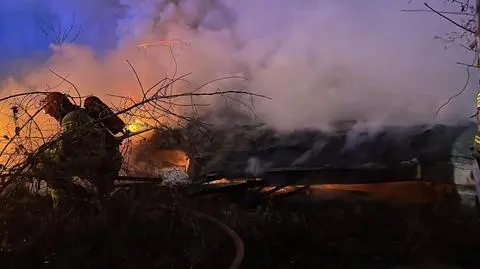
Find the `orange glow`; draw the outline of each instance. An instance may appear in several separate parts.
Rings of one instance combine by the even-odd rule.
[[[48,141],[52,136],[58,132],[59,126],[55,120],[49,116],[43,113],[38,113],[38,107],[29,108],[26,112],[19,108],[16,120],[11,109],[12,105],[7,103],[2,103],[0,106],[0,151],[4,151],[0,156],[0,163],[8,167],[12,166],[25,158],[25,153],[31,152],[46,141]],[[34,115],[36,112],[37,114],[34,118],[34,120],[30,120],[30,115]],[[16,133],[16,128],[18,128],[19,133]]]
[[[140,156],[136,156],[136,158],[131,160],[130,164],[133,168],[132,172],[139,172],[142,174],[147,174],[155,171],[150,171],[153,167],[154,169],[176,168],[180,168],[186,172],[187,172],[190,164],[190,160],[186,152],[179,150],[162,149],[158,150],[156,149],[150,150],[152,151],[147,150],[146,154],[142,154],[141,151],[139,152]]]
[[[283,194],[302,189],[303,192],[314,197],[319,197],[331,194],[337,194],[351,192],[358,192],[366,194],[365,198],[374,199],[378,199],[393,202],[426,202],[438,200],[445,196],[454,192],[454,186],[446,183],[437,183],[421,181],[409,181],[407,182],[390,182],[370,184],[321,184],[311,185],[307,187],[304,185],[298,185],[288,186],[278,190],[273,194]],[[246,179],[231,179],[223,178],[207,183],[210,184],[218,184],[241,183],[246,182]],[[273,190],[275,186],[262,187],[262,191],[265,192]]]
[[[365,198],[385,200],[393,202],[426,202],[439,200],[446,195],[453,193],[454,189],[453,185],[445,183],[437,183],[421,181],[411,181],[407,182],[392,182],[369,184],[335,184],[313,185],[306,188],[307,195],[320,196],[328,192],[336,191],[351,192],[353,191],[368,194]],[[295,186],[289,186],[278,191],[278,193],[288,193],[304,187],[304,185],[297,185]],[[275,187],[265,187],[262,191],[268,191],[273,189]]]
[[[176,150],[161,150],[155,153],[154,154],[154,158],[161,161],[162,162],[161,167],[181,167],[185,169],[185,171],[187,171],[189,166],[190,161],[187,155],[184,151]]]
[[[222,184],[239,183],[243,183],[247,182],[247,179],[241,179],[243,178],[237,179],[232,179],[222,178],[217,180],[211,181],[205,184]],[[259,181],[263,180],[261,178],[257,178],[255,179],[248,179],[250,180],[254,180]]]
[[[123,119],[126,124],[125,130],[133,133],[140,132],[144,130],[148,129],[152,126],[156,126],[150,121],[153,121],[146,118],[138,117],[128,117],[128,118],[122,115],[119,117]],[[149,138],[155,133],[149,131],[131,137],[127,139],[134,147]]]

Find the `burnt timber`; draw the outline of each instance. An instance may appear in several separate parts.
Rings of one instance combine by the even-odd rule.
[[[469,174],[471,167],[471,146],[476,126],[474,122],[464,122],[450,125],[440,124],[432,126],[393,126],[372,132],[356,128],[355,123],[341,127],[337,133],[326,133],[314,130],[304,130],[282,134],[261,126],[221,126],[207,132],[200,132],[191,126],[171,132],[160,132],[153,136],[138,159],[147,158],[155,149],[172,148],[185,150],[192,158],[195,167],[194,176],[200,181],[207,181],[222,178],[262,178],[270,184],[281,185],[287,181],[298,182],[311,182],[315,184],[348,184],[405,181],[417,180],[470,185]]]

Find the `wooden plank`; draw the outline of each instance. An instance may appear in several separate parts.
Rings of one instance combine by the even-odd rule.
[[[251,187],[263,185],[265,183],[262,181],[248,181],[246,182],[235,183],[219,184],[205,184],[194,186],[189,187],[188,193],[192,195],[202,195],[218,193],[223,193],[227,192],[230,193],[242,190],[245,190]]]
[[[409,163],[388,167],[343,168],[326,168],[322,167],[300,168],[284,167],[286,168],[277,168],[266,171],[254,177],[265,179],[268,183],[274,185],[300,182],[316,184],[362,184],[388,182],[398,182],[416,180],[422,180],[435,182],[454,183],[455,165],[451,163],[444,163],[424,164],[420,165],[413,163]],[[233,172],[220,172],[210,179],[211,180],[222,178],[252,178],[253,176],[243,171],[237,171]]]
[[[113,178],[116,181],[131,181],[144,182],[161,183],[162,183],[163,179],[159,177],[157,178],[146,177],[130,176],[117,176]]]

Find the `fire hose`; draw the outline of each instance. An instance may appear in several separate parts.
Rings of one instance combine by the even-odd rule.
[[[239,269],[244,257],[244,245],[243,241],[239,235],[231,228],[227,225],[216,218],[212,216],[192,209],[188,209],[187,211],[194,216],[201,219],[204,219],[213,223],[220,227],[222,230],[230,236],[234,244],[235,248],[235,257],[228,267],[230,269]],[[173,206],[161,205],[160,207],[166,210],[170,211],[174,211],[177,209]]]

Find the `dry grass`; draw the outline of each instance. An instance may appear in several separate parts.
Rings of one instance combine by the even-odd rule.
[[[9,207],[2,216],[1,239],[2,268],[104,268],[108,267],[125,268],[147,268],[151,267],[168,268],[188,268],[193,265],[197,268],[210,268],[211,257],[218,252],[217,243],[224,241],[228,243],[229,237],[213,224],[196,218],[182,209],[183,205],[170,206],[175,199],[169,191],[153,198],[150,191],[146,192],[141,191],[141,195],[120,193],[113,200],[100,204],[89,202],[73,202],[55,212],[51,210],[51,201],[47,198],[37,198],[33,200],[24,200]],[[233,257],[234,247],[229,245],[231,257],[219,262],[221,268],[225,268]]]
[[[220,196],[190,198],[169,190],[154,190],[148,186],[139,191],[119,194],[99,211],[93,205],[83,204],[55,215],[49,210],[50,202],[46,199],[36,199],[30,203],[20,201],[2,216],[2,268],[194,268],[228,268],[236,252],[231,239],[218,226],[188,214],[186,209],[193,209],[210,214],[223,221],[239,233],[245,244],[245,257],[241,268],[389,268],[395,265],[405,265],[431,261],[459,265],[465,268],[477,268],[477,254],[480,249],[480,226],[476,217],[464,208],[453,206],[439,208],[428,205],[409,205],[395,206],[372,202],[336,200],[321,201],[313,204],[283,200],[273,201],[256,208],[243,208],[232,204]]]

